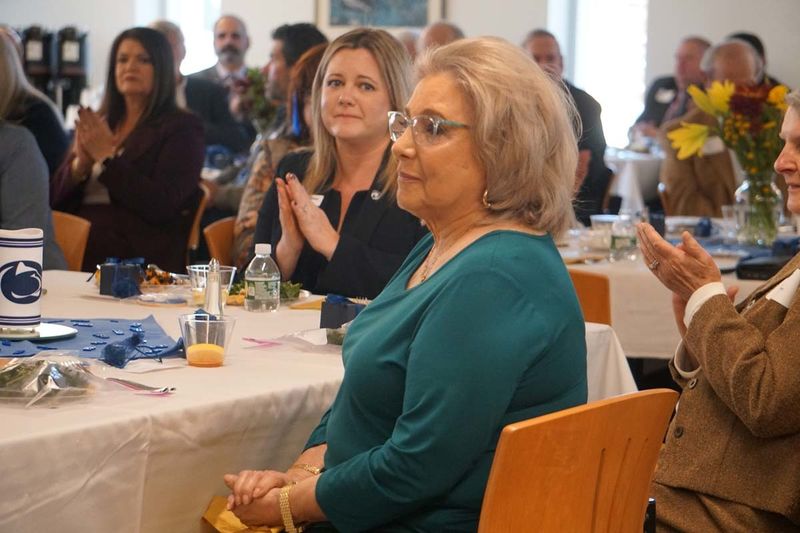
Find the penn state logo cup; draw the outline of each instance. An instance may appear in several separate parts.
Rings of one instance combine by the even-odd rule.
[[[40,323],[40,299],[42,291],[43,230],[36,228],[15,230],[0,230],[0,330],[33,331]]]

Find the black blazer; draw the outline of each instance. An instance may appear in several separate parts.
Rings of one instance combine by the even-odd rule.
[[[234,119],[229,110],[227,92],[224,86],[199,77],[187,77],[185,87],[186,103],[188,108],[202,118],[205,128],[205,145],[212,145],[217,144],[225,146],[235,153],[246,152],[255,136],[254,131],[250,131]]]
[[[376,180],[370,190],[357,192],[352,199],[343,223],[337,248],[329,262],[306,243],[290,281],[302,283],[304,288],[318,294],[334,293],[348,296],[373,298],[378,295],[417,242],[428,231],[416,217],[398,207],[394,198],[381,194],[379,185]],[[276,186],[274,182],[265,196],[259,215],[253,243],[271,243],[274,252],[282,234],[279,216]],[[302,182],[312,153],[308,150],[287,154],[279,163],[276,174],[282,178],[289,172],[294,173]],[[324,195],[321,207],[334,227],[338,225],[340,218],[341,199],[338,191],[329,189]]]
[[[672,103],[679,95],[675,78],[671,76],[666,76],[655,79],[649,87],[645,97],[645,106],[643,111],[636,120],[636,123],[645,122],[651,123],[658,128],[662,123],[666,112]],[[682,116],[686,111],[686,109],[682,109],[677,116]]]
[[[590,221],[590,214],[602,213],[602,204],[611,180],[612,172],[605,164],[604,159],[606,145],[601,118],[601,106],[591,95],[564,80],[564,83],[574,102],[582,123],[582,134],[578,144],[579,150],[589,150],[591,154],[588,172],[575,198],[575,210],[576,216],[583,224],[588,225]]]
[[[52,176],[62,162],[69,148],[69,138],[59,118],[54,110],[49,104],[34,96],[29,96],[23,102],[19,109],[8,116],[8,120],[23,126],[33,134],[40,150],[47,164],[48,170],[48,175]]]

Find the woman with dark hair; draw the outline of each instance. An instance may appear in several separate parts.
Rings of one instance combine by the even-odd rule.
[[[289,151],[308,145],[311,141],[310,129],[311,119],[311,93],[314,76],[328,43],[322,43],[311,48],[301,55],[291,70],[287,94],[288,98],[286,121],[275,137],[263,140],[261,144],[261,151],[256,157],[240,202],[234,228],[233,252],[234,265],[241,269],[245,268],[254,245],[253,240],[259,210],[266,192],[272,184],[275,176],[275,162],[280,161]]]
[[[104,100],[99,111],[84,108],[80,110],[71,154],[60,168],[50,197],[56,207],[73,212],[91,221],[92,225],[83,267],[91,271],[108,256],[124,257],[139,256],[166,269],[177,271],[183,269],[188,235],[201,192],[198,186],[204,155],[203,127],[199,117],[178,109],[175,100],[175,82],[172,53],[168,41],[159,31],[137,27],[122,32],[112,43]]]

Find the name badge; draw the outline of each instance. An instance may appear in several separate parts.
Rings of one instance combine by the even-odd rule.
[[[655,95],[655,101],[661,104],[668,104],[672,102],[676,96],[676,90],[662,88],[658,89]]]

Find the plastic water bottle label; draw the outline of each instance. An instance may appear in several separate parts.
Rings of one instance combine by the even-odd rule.
[[[264,280],[245,280],[246,291],[245,298],[248,300],[264,301],[265,300],[274,300],[279,298],[280,292],[280,281]]]
[[[635,248],[637,244],[637,240],[635,236],[621,235],[612,235],[611,242],[610,250],[626,250],[631,248]]]

